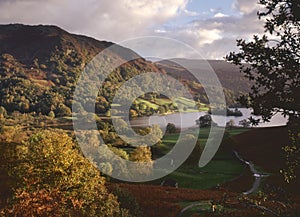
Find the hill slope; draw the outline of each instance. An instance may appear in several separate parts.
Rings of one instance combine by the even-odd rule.
[[[233,106],[236,102],[236,98],[243,94],[248,93],[251,87],[251,82],[244,77],[242,73],[240,73],[239,68],[236,66],[221,60],[207,60],[208,64],[210,65],[218,77],[223,88],[226,99],[227,105]],[[188,70],[181,66],[171,60],[165,60],[154,63],[158,66],[157,67],[166,71],[170,75],[180,80],[187,85],[194,94],[201,93],[200,100],[207,104],[207,100],[205,97],[205,93],[203,88],[203,84],[195,84],[196,79]],[[197,71],[198,69],[200,72],[199,66],[201,66],[201,62],[206,61],[206,60],[194,60],[188,59],[189,60],[181,59],[174,59],[179,60]]]
[[[31,26],[19,24],[12,24],[8,25],[0,25],[0,105],[10,112],[16,111],[25,112],[34,112],[44,114],[48,114],[51,110],[58,116],[71,115],[72,93],[75,88],[76,82],[86,64],[102,50],[114,44],[106,41],[99,41],[89,37],[79,35],[71,34],[55,26],[47,26],[41,25],[35,26]],[[151,71],[154,72],[168,73],[174,77],[178,78],[189,87],[196,99],[200,99],[201,103],[208,103],[205,93],[201,85],[194,82],[195,80],[181,67],[171,65],[166,62],[153,63],[146,60],[130,49],[115,45],[116,49],[111,52],[112,57],[120,60],[131,57],[135,60],[123,64],[108,76],[96,102],[96,112],[103,114],[108,111],[115,92],[122,83],[138,74]],[[210,61],[210,63],[217,73],[224,87],[228,103],[232,105],[236,96],[246,92],[249,85],[241,76],[237,69],[218,61]],[[148,114],[154,109],[147,105],[155,102],[150,103],[143,103],[142,107],[146,107]],[[159,110],[164,105],[158,105]],[[144,100],[150,100],[151,96]]]
[[[288,132],[288,128],[284,126],[285,127],[279,127],[263,128],[253,129],[235,136],[233,137],[234,143],[233,149],[237,151],[243,159],[253,162],[256,167],[263,173],[268,173],[273,174],[263,182],[263,186],[266,184],[276,187],[284,188],[292,193],[300,193],[299,187],[298,187],[300,183],[298,178],[294,180],[290,183],[285,182],[284,177],[280,172],[281,169],[285,168],[285,161],[286,163],[285,154],[282,147],[289,143]],[[250,189],[253,183],[254,179],[252,173],[247,169],[243,175],[237,179],[223,185],[228,188],[239,192],[244,191]]]
[[[18,24],[12,25],[0,25],[0,84],[1,88],[0,93],[0,105],[5,107],[8,111],[35,112],[47,114],[51,111],[60,116],[70,114],[72,98],[72,93],[75,87],[76,81],[84,67],[94,56],[104,49],[114,44],[110,42],[100,41],[84,36],[71,34],[55,26],[29,26]],[[157,67],[129,49],[116,45],[116,52],[111,54],[114,58],[122,59],[131,57],[136,59],[124,64],[113,73],[108,80],[106,90],[101,95],[98,102],[98,109],[104,112],[108,109],[108,103],[112,96],[111,90],[115,89],[122,82],[144,71],[159,71]]]

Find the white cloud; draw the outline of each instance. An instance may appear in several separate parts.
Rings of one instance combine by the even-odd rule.
[[[199,16],[200,14],[198,12],[192,11],[185,9],[183,11],[184,15],[190,16],[194,17],[192,16]]]
[[[258,3],[257,5],[258,0],[235,0],[232,6],[235,9],[239,11],[243,14],[248,14],[253,12],[254,10],[257,11],[259,7]]]
[[[0,22],[2,23],[49,24],[57,25],[69,31],[89,35],[101,39],[116,41],[121,41],[129,37],[135,37],[140,35],[149,34],[149,29],[177,16],[180,11],[184,10],[188,0],[99,0],[45,0],[41,1],[33,0],[16,0],[12,1],[2,0],[0,3]]]
[[[220,12],[220,10],[212,9],[204,16],[202,11],[201,16],[196,12],[187,10],[188,0],[87,0],[83,1],[79,0],[45,0],[41,1],[35,0],[0,0],[0,23],[50,24],[59,26],[68,31],[88,35],[100,39],[118,42],[134,37],[145,35],[156,35],[169,37],[177,39],[186,43],[197,49],[202,50],[203,56],[207,58],[221,58],[231,51],[236,49],[236,38],[243,38],[248,39],[254,34],[258,34],[263,32],[261,21],[258,21],[256,13],[258,7],[255,0],[235,0],[233,6],[236,11],[236,16],[229,15]],[[174,22],[187,17],[196,19],[188,23]],[[213,13],[214,17],[208,18]]]
[[[167,31],[163,29],[155,29],[154,32],[157,33],[167,33]]]
[[[221,30],[217,29],[209,29],[199,28],[195,27],[197,28],[192,28],[182,29],[180,33],[182,38],[191,38],[189,39],[195,41],[199,48],[207,44],[210,44],[217,40],[221,39],[222,38],[221,34]]]
[[[237,51],[236,39],[243,39],[250,40],[254,34],[263,34],[263,26],[262,21],[258,20],[257,15],[257,11],[256,0],[238,0],[234,3],[241,8],[236,12],[241,12],[240,14],[233,16],[227,16],[224,14],[214,10],[215,15],[213,18],[201,19],[196,20],[189,24],[180,26],[181,27],[167,29],[166,35],[168,35],[184,42],[199,50],[203,56],[209,59],[221,58],[226,56],[231,51]]]
[[[214,16],[214,18],[221,18],[230,16],[225,14],[218,12],[220,13],[216,13]]]
[[[146,17],[164,19],[176,16],[178,10],[182,10],[184,9],[186,4],[187,4],[187,0],[164,0],[166,1],[160,0],[125,0],[124,3],[130,12],[135,15],[141,18]]]

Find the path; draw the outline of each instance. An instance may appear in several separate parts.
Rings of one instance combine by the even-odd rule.
[[[243,192],[243,194],[247,195],[252,193],[256,191],[259,187],[261,182],[261,179],[265,177],[266,177],[270,176],[266,174],[262,174],[258,172],[255,168],[253,163],[249,161],[247,161],[240,157],[240,156],[237,151],[233,150],[233,152],[237,158],[245,164],[248,165],[250,170],[255,178],[254,182],[253,183],[252,188],[247,191]]]

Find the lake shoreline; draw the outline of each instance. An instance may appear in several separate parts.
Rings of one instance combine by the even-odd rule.
[[[130,121],[132,127],[146,127],[153,124],[157,124],[163,127],[164,126],[169,123],[175,124],[176,127],[180,129],[184,129],[197,126],[196,121],[202,116],[203,116],[209,113],[205,112],[176,112],[169,114],[162,115],[162,114],[140,117],[132,119]],[[225,127],[227,122],[231,120],[236,124],[232,127],[244,127],[239,124],[240,121],[251,117],[258,118],[262,118],[252,114],[253,110],[248,108],[238,108],[243,114],[243,116],[233,116],[211,115],[213,121],[220,127]],[[249,128],[259,128],[279,126],[284,126],[288,123],[288,119],[277,113],[269,122],[259,123],[258,126],[253,126]]]

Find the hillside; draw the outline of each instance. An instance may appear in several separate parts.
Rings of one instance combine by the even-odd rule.
[[[72,93],[75,88],[76,82],[86,64],[102,50],[114,44],[106,41],[99,41],[89,37],[69,33],[58,27],[41,25],[35,26],[31,26],[19,24],[12,24],[8,25],[0,25],[0,106],[2,106],[9,112],[18,111],[23,113],[32,112],[44,114],[48,114],[52,111],[57,116],[67,116],[71,114],[72,98]],[[127,80],[141,73],[149,71],[169,74],[185,83],[193,94],[196,100],[200,99],[201,103],[207,104],[208,100],[202,86],[193,79],[186,70],[179,66],[170,65],[168,61],[153,63],[146,60],[130,49],[116,45],[116,49],[110,52],[111,57],[122,60],[132,56],[135,60],[125,63],[111,73],[104,83],[104,87],[99,92],[95,107],[98,114],[105,114],[109,111],[111,102],[115,93],[119,86]],[[209,61],[219,77],[224,89],[227,101],[229,105],[234,105],[236,97],[243,93],[247,92],[249,85],[245,79],[243,79],[237,68],[221,61]],[[131,112],[132,116],[146,115],[157,111],[161,113],[177,108],[161,95],[153,97],[145,95],[143,101],[137,101],[134,105]],[[162,101],[152,99],[162,98]],[[84,104],[91,103],[87,100]]]
[[[272,186],[277,187],[283,188],[291,193],[295,193],[299,194],[299,179],[296,179],[292,182],[288,184],[284,179],[284,177],[279,171],[285,167],[285,163],[286,161],[283,149],[284,146],[289,143],[288,132],[288,128],[284,126],[285,127],[279,127],[263,128],[253,129],[235,136],[233,138],[234,143],[233,148],[235,150],[246,160],[253,162],[258,169],[264,173],[273,174],[264,181],[264,185],[268,184]],[[240,192],[251,188],[254,179],[250,171],[247,169],[244,174],[237,179],[223,185],[227,188]]]
[[[57,116],[69,115],[72,102],[72,93],[78,78],[85,65],[96,55],[104,49],[114,44],[106,41],[100,41],[84,36],[71,34],[55,26],[30,26],[18,24],[12,25],[0,25],[0,84],[1,88],[0,93],[0,105],[3,106],[10,112],[17,110],[21,112],[34,112],[46,114],[53,110]],[[111,57],[122,59],[132,57],[136,60],[124,64],[114,71],[107,80],[105,90],[99,95],[103,96],[98,101],[96,106],[101,112],[105,112],[108,108],[109,102],[112,97],[114,89],[124,81],[144,71],[159,71],[156,66],[147,61],[131,50],[117,45],[116,44],[115,53],[111,53]]]
[[[231,106],[236,104],[236,98],[243,94],[248,93],[251,87],[251,82],[244,77],[240,72],[238,67],[234,65],[221,60],[207,60],[208,63],[212,68],[218,77],[223,88],[226,99],[227,104]],[[170,75],[180,80],[187,85],[194,94],[201,93],[200,101],[207,103],[207,99],[204,97],[205,95],[203,87],[203,84],[194,84],[196,79],[188,70],[181,66],[171,60],[164,60],[155,63],[157,67],[166,71]],[[193,69],[200,71],[199,66],[203,60],[194,60],[176,59],[182,61]]]

